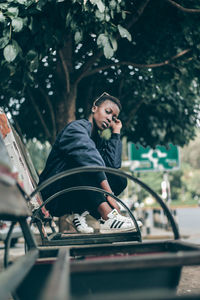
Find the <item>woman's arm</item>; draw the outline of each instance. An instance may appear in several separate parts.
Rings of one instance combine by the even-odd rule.
[[[88,127],[88,121],[80,120],[70,123],[63,132],[60,138],[59,143],[59,148],[61,156],[68,166],[72,167],[93,166],[106,166],[98,150],[97,149],[95,144],[89,135],[87,125]],[[105,172],[100,171],[96,173],[97,182],[98,184],[106,178]]]
[[[109,196],[106,196],[108,203],[109,201],[110,206],[116,209],[120,212],[120,209],[118,204],[116,200],[112,197],[108,195]],[[107,180],[103,180],[100,184],[101,188],[110,193],[113,193]]]
[[[117,169],[121,167],[122,147],[122,143],[120,137],[120,133],[122,126],[122,124],[120,120],[118,118],[115,122],[113,121],[111,126],[112,134],[110,139],[106,141],[103,141],[103,142],[99,150],[104,161],[106,166],[109,167]]]

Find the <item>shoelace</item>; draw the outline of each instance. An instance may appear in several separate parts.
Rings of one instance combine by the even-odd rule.
[[[81,224],[80,226],[84,227],[85,228],[89,227],[88,226],[88,224],[86,222],[86,216],[89,214],[86,210],[83,214],[82,212],[82,215],[80,215],[77,217],[75,218],[78,218]]]
[[[127,217],[120,215],[120,220],[126,222],[132,222],[132,219],[129,217]]]
[[[116,217],[117,220],[125,222],[132,222],[131,218],[124,216],[118,213]]]
[[[86,211],[82,213],[81,216],[86,217],[89,213],[90,212]]]
[[[87,222],[86,224],[86,220],[84,216],[80,216],[79,218],[81,223],[81,226],[85,228],[88,227]]]

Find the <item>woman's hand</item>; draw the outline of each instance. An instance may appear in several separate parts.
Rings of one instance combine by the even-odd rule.
[[[120,134],[121,128],[122,128],[122,124],[120,120],[118,119],[114,119],[116,120],[112,121],[111,129],[112,127],[112,133],[116,133]]]
[[[119,213],[120,209],[119,206],[116,200],[112,197],[108,195],[107,194],[106,198],[111,207],[117,209]],[[103,180],[100,184],[101,188],[108,192],[112,194],[112,191],[109,184],[107,180]]]
[[[107,194],[107,198],[106,196],[108,202],[113,209],[117,209],[118,212],[120,212],[120,208],[116,200],[112,197],[108,195]]]

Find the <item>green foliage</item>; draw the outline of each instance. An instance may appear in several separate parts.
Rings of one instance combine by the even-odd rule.
[[[121,37],[123,38],[127,38],[129,42],[130,41],[131,43],[132,39],[131,34],[129,33],[127,29],[126,29],[120,25],[117,26]]]
[[[200,197],[200,187],[199,183],[200,169],[193,170],[190,168],[188,173],[185,173],[182,179],[186,186],[187,183],[187,190],[192,196],[193,197],[197,196]]]
[[[139,175],[139,179],[140,179],[148,185],[159,194],[161,194],[161,183],[163,179],[163,175],[162,172],[146,172],[142,173],[142,171]]]
[[[163,1],[158,0],[150,1],[146,7],[145,0],[130,1],[126,0],[70,0],[66,1],[52,0],[13,0],[0,3],[0,105],[15,118],[27,138],[36,137],[41,140],[54,141],[55,135],[68,120],[75,117],[67,115],[67,111],[74,111],[69,107],[76,99],[76,117],[84,117],[88,114],[88,108],[96,97],[104,91],[108,92],[120,98],[124,109],[121,115],[123,123],[123,134],[131,141],[154,147],[158,144],[166,145],[171,142],[182,146],[188,143],[190,139],[194,137],[196,122],[199,117],[200,35],[199,14],[186,13],[169,4],[167,0]],[[188,8],[200,8],[200,4],[196,1],[176,1],[181,5]],[[155,67],[157,63],[161,63],[162,67]],[[144,12],[141,5],[145,7]]]
[[[200,131],[199,127],[196,131],[196,138],[192,141],[188,144],[190,145],[184,147],[181,151],[181,160],[185,162],[191,169],[199,170],[200,168]]]
[[[45,163],[47,159],[48,155],[50,151],[50,147],[49,143],[41,143],[37,140],[35,139],[33,139],[28,141],[26,146],[29,154],[30,154],[32,162],[38,174],[40,174],[43,169],[44,169]]]
[[[16,56],[18,55],[19,49],[15,44],[10,44],[6,46],[3,51],[4,56],[7,62],[11,62],[15,60]]]

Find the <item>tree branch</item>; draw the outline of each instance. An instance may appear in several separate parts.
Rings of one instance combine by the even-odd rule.
[[[77,84],[86,76],[84,76],[87,71],[91,66],[92,68],[93,63],[97,61],[103,54],[103,50],[99,50],[96,55],[91,57],[91,59],[90,59],[82,66],[81,71],[76,79],[75,83]]]
[[[101,71],[108,69],[113,66],[117,66],[128,65],[132,66],[136,68],[154,68],[161,67],[163,66],[168,65],[173,61],[177,59],[182,56],[191,51],[191,49],[187,49],[182,51],[176,55],[163,62],[150,64],[138,64],[133,62],[127,61],[122,61],[117,63],[113,63],[108,65],[102,66],[87,72],[84,74],[83,78],[86,77],[90,76]]]
[[[51,140],[51,135],[49,131],[47,126],[46,125],[43,117],[33,97],[31,92],[30,91],[28,87],[27,89],[28,95],[32,105],[33,105],[33,106],[40,121],[46,135],[49,140]]]
[[[63,54],[61,49],[57,52],[59,52],[59,54],[62,66],[64,70],[66,81],[66,83],[67,93],[71,92],[70,91],[70,87],[69,72],[68,67]]]
[[[130,124],[133,119],[133,118],[138,110],[139,110],[140,107],[143,103],[145,99],[143,98],[141,98],[130,112],[129,115],[128,119],[127,117],[127,122],[125,124],[126,127],[129,127]]]
[[[124,84],[124,79],[123,77],[120,81],[118,90],[119,100],[121,98],[123,86]]]
[[[146,0],[142,2],[136,11],[137,12],[133,15],[132,19],[129,22],[126,27],[126,29],[130,29],[138,20],[143,13],[144,10],[150,1],[151,0]]]
[[[171,4],[171,5],[184,12],[189,13],[200,13],[200,9],[192,9],[186,8],[184,7],[172,0],[166,0],[167,2]]]
[[[81,67],[80,72],[76,80],[76,84],[78,84],[85,76],[84,77],[85,71],[86,73],[91,66],[92,68],[93,63],[97,61],[97,60],[103,56],[103,50],[99,50],[96,55],[93,56]],[[145,8],[149,2],[151,0],[143,0],[136,12],[133,16],[133,17],[125,27],[126,29],[130,29],[138,20],[142,14]],[[122,37],[118,34],[116,38],[117,40]]]

